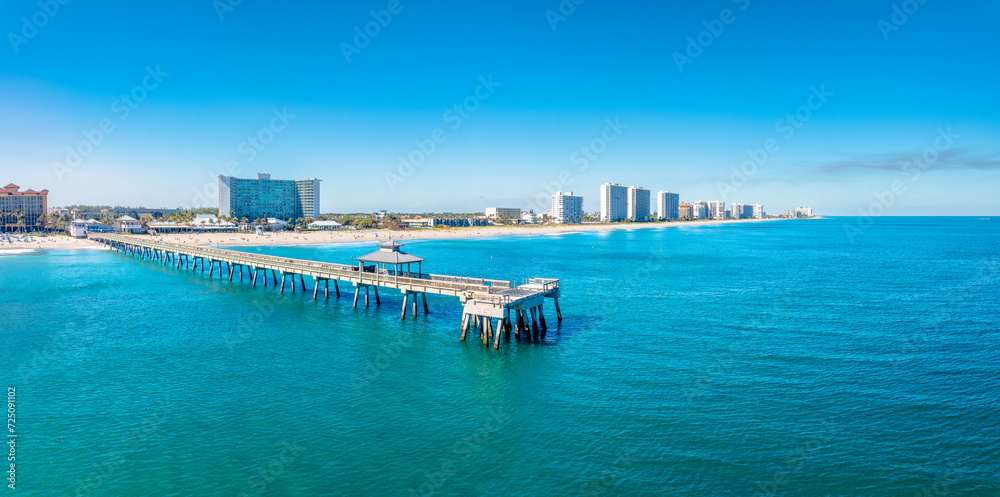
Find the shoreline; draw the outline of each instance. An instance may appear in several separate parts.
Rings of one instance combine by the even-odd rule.
[[[383,230],[379,229],[296,232],[269,232],[260,236],[248,233],[184,233],[159,235],[157,239],[165,242],[201,246],[223,247],[228,246],[285,246],[354,243],[369,243],[390,238],[398,241],[495,237],[500,236],[523,236],[642,229],[712,226],[741,223],[757,223],[790,220],[782,218],[769,219],[717,220],[694,222],[669,222],[519,226],[494,226],[447,228],[425,228],[400,230]],[[0,244],[0,250],[95,249],[103,246],[86,239],[71,238],[67,235],[52,235],[45,237],[35,237],[32,243]]]

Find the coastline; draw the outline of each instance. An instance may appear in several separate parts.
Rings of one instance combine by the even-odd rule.
[[[401,230],[383,230],[379,229],[296,232],[271,232],[259,236],[247,233],[194,233],[164,234],[156,237],[166,242],[202,246],[284,245],[304,245],[372,242],[389,238],[397,240],[420,240],[542,235],[583,232],[665,228],[711,226],[724,224],[769,222],[789,219],[773,218],[769,219],[719,220],[692,222],[661,222],[639,223],[553,225],[529,226],[493,226],[450,228],[425,228]],[[33,237],[32,243],[22,242],[0,245],[0,251],[13,250],[84,249],[96,249],[102,246],[86,239],[78,239],[63,235],[51,235],[44,237]]]

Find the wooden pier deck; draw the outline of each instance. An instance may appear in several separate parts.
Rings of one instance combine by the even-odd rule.
[[[417,316],[419,296],[424,312],[428,312],[426,293],[457,297],[462,307],[461,340],[465,340],[469,330],[478,330],[483,343],[488,345],[492,338],[494,349],[498,349],[501,333],[508,338],[513,330],[517,339],[538,340],[547,328],[543,312],[545,299],[552,298],[558,321],[562,319],[559,303],[560,291],[558,279],[530,278],[517,287],[510,281],[428,274],[401,270],[400,264],[389,270],[386,264],[370,266],[361,261],[357,264],[342,264],[257,254],[206,247],[159,242],[142,235],[91,234],[89,238],[119,252],[179,268],[205,271],[207,261],[210,277],[217,269],[220,277],[226,277],[222,270],[227,268],[229,282],[238,273],[242,282],[245,268],[252,287],[256,287],[263,272],[263,286],[267,287],[268,271],[274,284],[282,294],[286,287],[286,279],[290,279],[291,291],[295,292],[297,275],[302,292],[307,291],[305,277],[312,277],[314,300],[322,285],[325,298],[329,298],[329,283],[333,280],[336,297],[340,296],[340,283],[351,284],[354,289],[353,307],[357,307],[363,289],[365,306],[369,307],[369,289],[373,290],[375,305],[381,305],[379,288],[399,291],[404,296],[400,319],[406,319],[408,302],[413,316]],[[406,255],[393,248],[385,251]]]

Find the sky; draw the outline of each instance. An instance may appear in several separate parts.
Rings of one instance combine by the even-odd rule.
[[[710,200],[763,204],[768,213],[809,205],[820,215],[1000,215],[1000,39],[998,2],[929,0],[828,2],[763,0],[634,1],[581,0],[501,1],[308,1],[212,0],[157,2],[50,0],[9,0],[0,5],[0,112],[0,183],[49,190],[49,205],[92,204],[168,207],[216,206],[218,174],[251,177],[262,171],[277,179],[322,179],[322,212],[482,212],[487,205],[545,211],[553,191],[570,191],[583,196],[586,212],[599,210],[599,185],[610,182],[680,193],[681,201]]]

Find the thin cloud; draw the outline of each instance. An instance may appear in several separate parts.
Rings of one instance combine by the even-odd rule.
[[[1000,154],[991,154],[975,153],[966,149],[955,148],[943,151],[937,155],[936,159],[929,157],[923,157],[921,153],[902,153],[880,154],[854,159],[848,159],[816,165],[813,171],[816,174],[834,174],[841,175],[849,173],[908,171],[921,170],[927,171],[944,170],[950,171],[965,170],[1000,170]]]

